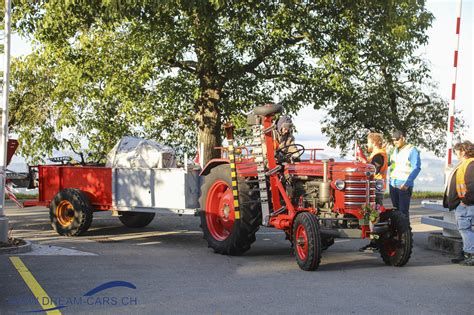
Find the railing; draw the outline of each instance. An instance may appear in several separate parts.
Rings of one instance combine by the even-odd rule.
[[[249,159],[253,157],[253,155],[251,151],[253,147],[252,145],[249,145],[245,146],[239,146],[235,148],[235,152],[236,156],[242,158]],[[312,148],[306,149],[305,147],[305,152],[309,152],[309,161],[313,161],[317,160],[317,153],[318,151],[322,151],[325,149],[319,148]],[[220,150],[220,154],[221,158],[228,158],[228,147],[215,147],[215,149]]]
[[[306,152],[309,152],[310,156],[309,160],[311,161],[315,161],[317,159],[316,156],[317,151],[322,151],[325,149],[319,148],[308,148],[310,149],[305,149]]]
[[[442,201],[434,200],[422,200],[422,208],[431,210],[438,211],[439,215],[430,215],[421,217],[421,223],[425,224],[439,227],[443,228],[443,236],[461,238],[457,228],[455,216],[453,211],[449,211],[449,209],[443,207]]]
[[[235,153],[236,155],[240,157],[247,158],[253,157],[249,150],[249,146],[240,146],[235,148],[234,147]],[[220,150],[221,159],[222,158],[228,158],[228,147],[215,147],[215,149]]]

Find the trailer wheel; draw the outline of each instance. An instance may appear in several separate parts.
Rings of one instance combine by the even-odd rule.
[[[213,249],[216,253],[232,255],[239,255],[250,249],[250,245],[256,240],[255,235],[260,226],[262,220],[260,206],[258,202],[258,191],[252,189],[252,185],[246,182],[244,178],[238,177],[240,218],[235,215],[230,169],[229,164],[224,164],[211,169],[210,173],[205,177],[201,190],[200,204],[202,210],[200,214],[203,237],[207,242],[209,247]]]
[[[385,264],[393,266],[404,266],[409,260],[412,252],[413,242],[413,236],[408,218],[401,212],[393,210],[382,213],[380,220],[384,222],[389,221],[390,223],[390,229],[385,236],[384,234],[379,241],[379,245],[381,256]]]
[[[120,214],[119,219],[124,226],[131,228],[141,228],[146,226],[151,223],[155,216],[155,213],[137,212],[133,212],[123,211],[118,213]]]
[[[321,258],[321,239],[318,221],[315,215],[307,212],[304,212],[297,215],[296,219],[294,220],[293,231],[294,235],[293,239],[295,244],[294,249],[295,256],[298,264],[301,269],[307,271],[311,271],[316,270],[319,266]]]
[[[68,188],[61,191],[55,196],[50,205],[50,218],[53,229],[59,234],[65,236],[78,236],[84,234],[92,224],[93,212],[88,198],[81,190]]]

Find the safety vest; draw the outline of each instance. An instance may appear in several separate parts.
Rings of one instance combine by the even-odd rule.
[[[459,198],[464,198],[466,193],[467,193],[467,187],[465,181],[465,176],[467,168],[471,162],[474,162],[474,158],[469,158],[467,159],[461,163],[460,163],[456,169],[456,190]]]
[[[390,170],[390,178],[396,180],[394,179],[403,180],[407,180],[409,176],[412,171],[412,167],[409,158],[411,151],[414,147],[408,144],[400,150],[395,149],[392,154],[390,158],[391,163]]]
[[[384,181],[384,190],[386,187],[386,182],[388,163],[388,157],[385,149],[374,147],[372,152],[368,159],[369,163],[372,163],[373,158],[378,154],[382,155],[384,160],[384,163],[380,169],[379,173],[375,174],[374,177],[376,179],[383,179]]]

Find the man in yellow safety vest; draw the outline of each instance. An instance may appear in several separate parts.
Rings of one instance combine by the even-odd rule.
[[[406,142],[405,134],[402,131],[396,130],[392,133],[392,140],[395,147],[390,157],[389,165],[390,175],[390,181],[389,190],[393,206],[409,217],[409,213],[410,201],[413,189],[415,179],[421,170],[421,163],[420,154],[417,148],[411,145]]]
[[[456,222],[463,241],[463,252],[461,256],[452,260],[453,263],[460,263],[463,265],[474,266],[474,232],[472,226],[474,222],[474,144],[469,141],[465,141],[455,145],[454,150],[458,158],[459,163],[456,167],[450,174],[447,181],[443,201],[444,206],[450,210],[455,210]]]

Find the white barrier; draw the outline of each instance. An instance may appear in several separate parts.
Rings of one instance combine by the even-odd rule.
[[[422,208],[441,212],[440,215],[431,216],[423,216],[421,219],[421,223],[425,224],[439,227],[443,228],[443,236],[459,238],[461,237],[458,231],[455,218],[454,211],[449,211],[449,209],[443,207],[442,201],[436,200],[422,200]]]

